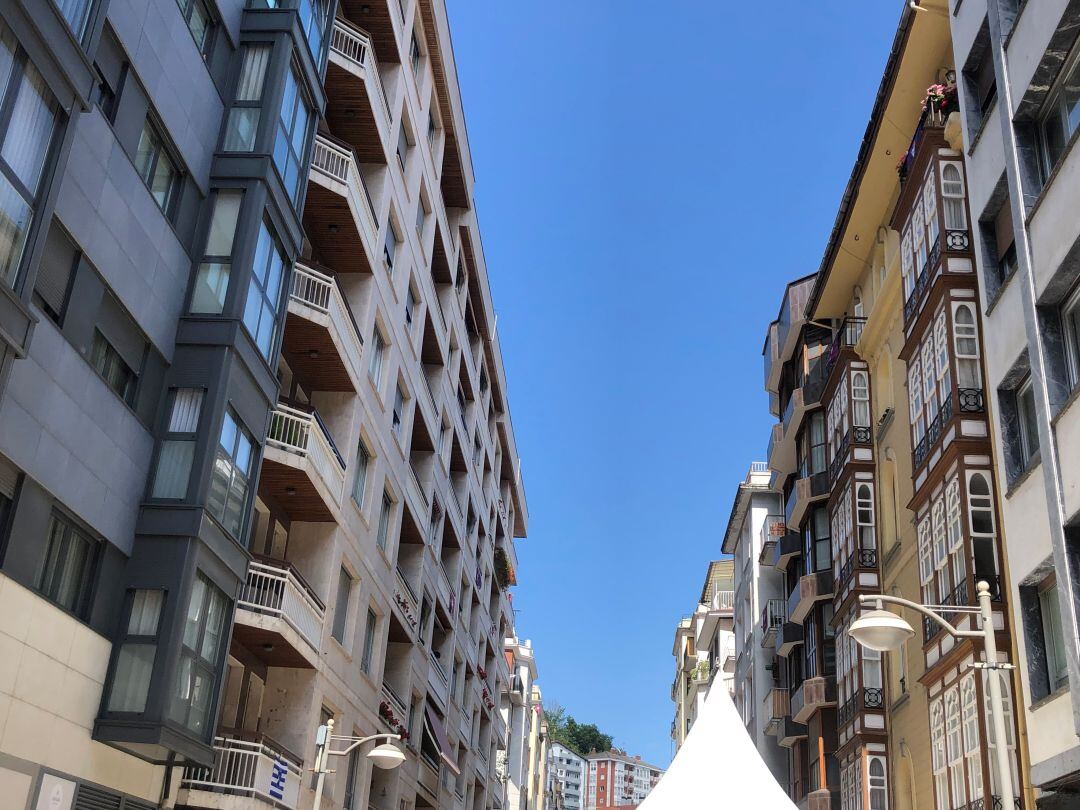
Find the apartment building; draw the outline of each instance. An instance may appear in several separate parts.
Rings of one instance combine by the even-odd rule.
[[[529,810],[537,794],[530,789],[536,774],[536,758],[539,754],[539,704],[534,702],[537,675],[536,664],[531,642],[513,638],[505,639],[504,656],[510,672],[510,689],[501,695],[501,715],[508,729],[506,749],[498,753],[497,772],[506,785],[506,807],[512,810]]]
[[[673,647],[675,674],[670,690],[675,712],[670,732],[677,751],[686,739],[712,686],[716,683],[730,694],[734,694],[735,642],[733,631],[734,580],[733,561],[729,559],[709,562],[698,606],[693,614],[680,620],[675,632]]]
[[[738,485],[722,543],[722,552],[733,555],[735,664],[733,675],[735,705],[760,755],[780,784],[787,786],[787,753],[777,742],[778,725],[788,713],[789,697],[786,688],[781,686],[775,649],[776,629],[783,620],[786,601],[782,577],[772,564],[775,545],[785,532],[783,505],[779,494],[772,489],[772,475],[765,462],[754,462],[743,481]]]
[[[586,785],[588,770],[587,760],[563,744],[553,741],[548,748],[548,762],[547,767],[549,794],[552,800],[551,807],[560,810],[581,810],[585,807]]]
[[[646,798],[663,774],[663,770],[643,762],[639,756],[629,756],[623,751],[613,749],[607,752],[592,752],[586,758],[588,762],[586,803],[585,810],[603,810],[616,807],[632,810]]]
[[[506,801],[495,765],[509,733],[495,702],[512,688],[502,640],[515,634],[506,590],[517,580],[513,538],[524,536],[527,519],[494,316],[472,198],[473,177],[444,4],[438,0],[397,2],[126,0],[16,0],[0,8],[7,105],[4,177],[8,186],[0,361],[1,599],[5,709],[0,745],[0,775],[6,796],[20,806],[47,800],[57,806],[310,807],[315,729],[332,716],[343,734],[401,733],[409,756],[401,769],[376,772],[357,754],[329,776],[326,795],[332,807],[487,809]]]
[[[1016,631],[1014,651],[1023,683],[1017,695],[1030,756],[1030,777],[1041,807],[1072,806],[1080,789],[1080,585],[1080,408],[1075,404],[1080,383],[1080,229],[1076,216],[1080,195],[1074,90],[1080,75],[1079,4],[1075,2],[982,2],[949,2],[952,43],[959,84],[957,126],[962,130],[973,260],[978,277],[987,406],[991,409],[990,430],[995,450],[995,494],[1007,543],[1005,599]]]
[[[547,807],[548,791],[547,769],[549,757],[549,732],[542,702],[542,693],[538,685],[533,685],[531,692],[531,709],[535,716],[532,724],[529,745],[528,805],[528,810],[543,810]]]

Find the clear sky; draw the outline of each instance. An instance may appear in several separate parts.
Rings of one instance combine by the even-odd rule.
[[[530,513],[529,537],[517,543],[521,571],[514,597],[519,635],[534,640],[543,695],[614,736],[617,745],[663,766],[669,762],[673,626],[695,608],[709,560],[717,557],[736,486],[752,460],[764,458],[770,422],[763,386],[761,347],[786,281],[817,269],[867,122],[902,7],[902,0],[543,0],[447,0],[477,182],[477,205],[507,371],[510,401]]]

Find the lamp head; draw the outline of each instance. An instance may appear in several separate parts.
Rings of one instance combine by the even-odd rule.
[[[373,765],[381,769],[388,770],[394,769],[402,764],[406,758],[404,753],[397,746],[390,742],[387,742],[373,748],[366,756],[373,761]]]
[[[915,636],[915,631],[905,619],[894,613],[880,609],[863,612],[851,625],[847,633],[860,644],[869,649],[881,652],[896,650],[907,641]]]

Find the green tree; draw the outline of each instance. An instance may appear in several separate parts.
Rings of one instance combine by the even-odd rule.
[[[545,718],[547,722],[549,739],[564,745],[583,756],[593,751],[607,751],[613,747],[613,738],[609,735],[602,733],[595,724],[579,724],[559,703],[553,702],[545,706]]]

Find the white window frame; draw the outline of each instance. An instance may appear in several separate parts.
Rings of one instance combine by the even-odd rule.
[[[946,231],[966,231],[968,227],[965,200],[966,196],[963,166],[961,162],[949,161],[941,163],[941,195],[944,203],[943,207],[945,223],[944,223]],[[958,179],[954,180],[946,177],[950,169],[957,171]],[[950,223],[950,211],[951,207],[954,216],[959,214],[959,220]]]

